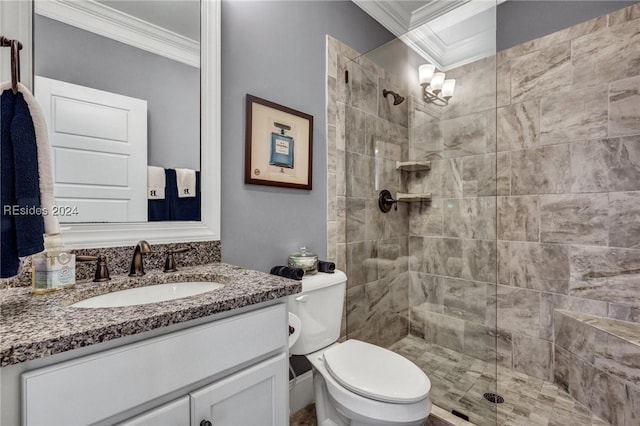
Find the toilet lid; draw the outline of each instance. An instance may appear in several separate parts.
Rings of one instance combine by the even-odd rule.
[[[356,340],[348,340],[343,343],[330,348],[324,352],[325,365],[331,376],[347,389],[362,396],[384,402],[399,403],[412,403],[421,401],[427,397],[431,386],[429,379],[423,371],[413,363],[400,355],[380,347]]]

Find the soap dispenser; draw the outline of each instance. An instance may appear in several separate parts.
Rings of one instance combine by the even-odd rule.
[[[45,235],[44,251],[32,257],[32,293],[41,294],[72,287],[75,285],[75,255],[63,247],[61,234]]]

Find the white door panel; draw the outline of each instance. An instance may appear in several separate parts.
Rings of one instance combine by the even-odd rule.
[[[105,186],[122,186],[127,187],[129,183],[128,174],[128,168],[129,156],[120,154],[116,154],[61,148],[54,148],[54,168],[56,171],[56,183],[76,184],[80,185],[85,184]],[[74,167],[67,167],[72,164]]]
[[[53,148],[56,204],[76,206],[78,214],[72,217],[60,217],[61,222],[122,222],[147,221],[146,179],[147,175],[147,105],[146,101],[42,77],[35,76],[35,95],[43,110],[47,123],[50,141]]]
[[[120,141],[116,141],[69,134],[57,133],[56,136],[56,147],[64,148],[83,149],[88,149],[93,151],[111,153],[117,153],[129,155],[131,148],[128,143],[124,143]]]
[[[53,114],[54,118],[53,133],[65,133],[125,142],[128,141],[128,121],[129,111],[125,109],[115,108],[102,104],[96,104],[86,101],[68,98],[54,97]],[[67,97],[73,95],[81,98],[86,95],[79,90],[74,90],[75,93],[64,92]],[[104,101],[119,102],[119,99],[106,99]],[[100,120],[94,119],[100,116]]]

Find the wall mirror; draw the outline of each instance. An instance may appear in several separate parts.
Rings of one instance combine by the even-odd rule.
[[[68,216],[60,217],[65,243],[71,247],[99,247],[129,245],[142,238],[152,243],[219,239],[220,196],[219,99],[219,56],[220,2],[208,0],[169,1],[165,0],[123,1],[96,1],[40,0],[3,6],[3,16],[13,15],[14,21],[2,21],[2,31],[32,39],[33,51],[22,52],[23,83],[31,87],[47,118],[51,143],[54,148],[54,167],[57,205],[69,204]],[[174,181],[165,183],[176,185],[175,169],[196,170],[199,193],[197,218],[157,218],[149,222],[147,166],[174,170]]]

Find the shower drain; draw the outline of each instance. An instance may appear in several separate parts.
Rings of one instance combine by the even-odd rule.
[[[500,395],[493,393],[484,393],[483,397],[488,401],[497,404],[504,403],[504,398]]]

